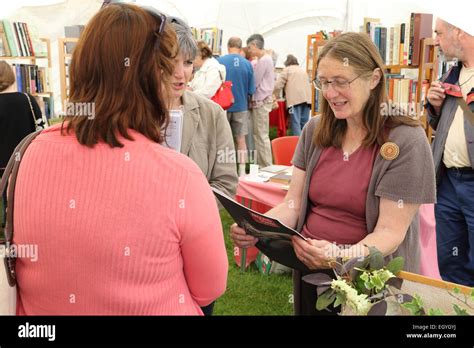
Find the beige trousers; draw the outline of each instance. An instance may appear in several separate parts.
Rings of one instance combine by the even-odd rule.
[[[271,145],[269,135],[269,114],[272,109],[272,103],[265,103],[260,107],[252,109],[251,112],[253,128],[253,137],[255,146],[257,162],[260,168],[272,165],[272,158]]]

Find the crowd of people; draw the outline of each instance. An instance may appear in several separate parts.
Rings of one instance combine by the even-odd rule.
[[[283,71],[276,78],[273,60],[260,33],[247,38],[245,48],[239,36],[228,39],[228,54],[216,59],[205,42],[196,42],[188,25],[181,19],[164,15],[152,8],[117,2],[103,7],[87,25],[74,51],[70,69],[70,103],[95,103],[95,118],[68,115],[62,123],[43,130],[28,148],[21,161],[15,190],[14,243],[22,245],[36,244],[42,253],[37,261],[17,258],[18,315],[88,314],[148,315],[153,314],[193,315],[212,314],[214,302],[225,292],[229,267],[218,206],[210,188],[216,188],[234,197],[240,173],[245,172],[245,161],[221,160],[221,152],[255,150],[260,167],[273,164],[269,133],[269,115],[275,97],[283,88],[291,117],[291,129],[300,138],[292,162],[294,166],[291,184],[284,201],[266,214],[303,233],[308,241],[293,237],[293,253],[307,267],[294,273],[295,313],[307,315],[337,314],[337,309],[321,312],[316,310],[317,293],[315,287],[302,281],[302,276],[322,270],[330,275],[334,257],[349,256],[376,246],[388,259],[401,254],[405,259],[405,270],[419,272],[418,208],[421,204],[435,203],[439,266],[443,279],[474,287],[474,126],[464,114],[474,109],[474,35],[439,19],[436,28],[436,41],[446,56],[461,62],[442,80],[461,87],[462,96],[472,103],[466,106],[448,93],[444,84],[434,81],[428,93],[430,123],[437,130],[432,152],[419,119],[383,115],[381,105],[387,101],[384,65],[376,46],[365,33],[344,33],[330,40],[319,53],[314,85],[322,94],[321,116],[309,118],[310,81],[294,56],[288,54]],[[11,66],[0,61],[0,168],[4,168],[20,139],[35,130],[40,111],[33,101],[30,109],[25,96],[12,90]],[[165,138],[170,125],[170,110],[181,115],[182,126],[180,152],[167,147]],[[226,111],[210,99],[225,79],[233,82],[234,105]],[[234,244],[243,249],[259,242],[234,223],[229,231]]]

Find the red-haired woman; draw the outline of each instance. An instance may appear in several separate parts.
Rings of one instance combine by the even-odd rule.
[[[18,314],[31,315],[85,314],[116,315],[203,315],[200,307],[211,303],[225,291],[228,264],[217,206],[206,179],[196,164],[185,156],[160,145],[163,141],[162,131],[168,122],[168,112],[163,99],[162,81],[168,79],[173,70],[172,61],[177,52],[176,35],[165,20],[137,6],[129,4],[111,4],[103,8],[90,20],[74,51],[71,66],[69,102],[82,107],[62,125],[46,130],[33,141],[23,158],[18,175],[15,202],[15,244],[38,245],[38,260],[19,258],[16,264],[19,288]],[[94,114],[80,114],[92,102]]]

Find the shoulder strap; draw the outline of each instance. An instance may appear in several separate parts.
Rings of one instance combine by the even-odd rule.
[[[473,127],[474,127],[474,114],[469,107],[463,98],[458,98],[460,97],[456,98],[457,101],[459,106],[461,107],[465,115]]]
[[[5,235],[5,240],[0,242],[2,244],[6,245],[5,265],[7,269],[8,283],[9,281],[10,286],[14,286],[16,282],[15,269],[14,270],[15,259],[10,257],[8,251],[13,240],[14,230],[13,226],[14,208],[14,197],[16,181],[21,160],[30,143],[42,132],[40,131],[29,134],[20,142],[11,156],[0,182],[0,195],[3,196],[7,190],[5,205],[3,208],[3,212],[6,216]]]

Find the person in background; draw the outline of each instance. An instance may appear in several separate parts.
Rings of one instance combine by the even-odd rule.
[[[209,99],[213,97],[222,83],[226,78],[226,71],[224,66],[222,65],[213,57],[212,52],[208,45],[203,41],[198,41],[197,44],[198,49],[194,63],[194,67],[198,69],[195,73],[190,85],[190,89],[196,93],[201,95]]]
[[[277,218],[284,224],[301,232],[308,240],[293,237],[293,253],[307,268],[295,272],[294,283],[295,307],[296,314],[311,315],[336,314],[337,309],[329,311],[317,311],[315,307],[317,299],[316,287],[302,281],[302,276],[317,271],[333,277],[334,257],[363,257],[368,255],[368,247],[375,247],[390,259],[399,255],[405,257],[405,270],[416,273],[419,267],[418,206],[424,203],[433,203],[435,199],[435,178],[433,160],[425,132],[418,120],[403,116],[382,114],[381,107],[388,102],[385,86],[384,64],[375,45],[365,33],[344,33],[326,43],[318,56],[315,86],[323,95],[321,115],[311,119],[303,129],[292,161],[294,168],[289,190],[283,202],[265,214]],[[246,249],[259,241],[234,224],[231,228],[231,236],[236,246]],[[344,64],[348,58],[351,65]]]
[[[178,53],[174,60],[173,72],[170,79],[171,91],[167,100],[170,110],[183,110],[183,124],[181,152],[191,158],[199,167],[206,177],[210,186],[220,190],[231,197],[235,196],[238,180],[234,157],[230,155],[235,151],[231,128],[224,112],[220,106],[208,99],[194,92],[185,89],[192,75],[194,59],[198,50],[190,28],[181,19],[174,17],[167,18],[177,35],[178,43]],[[212,315],[214,302],[202,309],[205,315]],[[231,156],[227,159],[226,154]]]
[[[457,64],[439,81],[433,81],[427,94],[429,122],[436,133],[432,146],[437,178],[437,203],[435,207],[437,254],[439,271],[443,280],[473,287],[474,283],[474,124],[473,117],[469,118],[458,100],[465,100],[466,107],[472,113],[474,109],[474,29],[471,18],[466,20],[467,25],[463,25],[466,31],[438,18],[436,22],[435,31],[436,35],[435,44],[439,46],[446,60],[457,60]],[[457,89],[462,97],[453,94],[451,88],[443,83],[447,83]],[[452,14],[453,19],[457,18],[457,14]],[[452,11],[447,8],[448,14]]]
[[[297,58],[290,54],[287,57],[284,63],[285,67],[280,74],[275,84],[274,94],[279,95],[282,89],[284,89],[287,109],[288,107],[291,118],[291,122],[292,134],[299,136],[304,126],[309,119],[311,100],[311,87],[307,73],[299,66]]]
[[[34,97],[17,91],[15,81],[15,75],[10,65],[4,61],[0,61],[0,177],[1,177],[11,155],[16,147],[25,136],[37,130],[45,127],[42,116],[42,113],[38,104]]]
[[[232,82],[232,91],[235,101],[233,105],[227,111],[227,117],[230,123],[232,131],[237,143],[239,170],[239,175],[245,175],[245,164],[247,160],[246,155],[247,151],[246,136],[248,133],[249,113],[248,108],[248,101],[255,91],[254,72],[250,62],[241,56],[240,52],[242,48],[242,40],[237,37],[231,37],[228,42],[227,46],[229,54],[222,57],[218,58],[219,63],[225,66],[227,74],[226,79]]]
[[[174,69],[173,62],[177,52],[176,35],[166,19],[133,4],[119,3],[106,5],[89,21],[74,50],[70,70],[70,103],[95,103],[95,117],[67,116],[63,124],[48,128],[32,142],[22,159],[15,194],[15,245],[37,245],[40,255],[37,262],[26,258],[18,258],[16,263],[18,294],[17,312],[21,315],[202,315],[201,306],[206,306],[224,293],[226,286],[228,263],[217,205],[204,175],[191,159],[162,145],[164,139],[162,131],[170,121],[161,83],[168,81]]]
[[[264,49],[264,39],[262,35],[258,34],[253,34],[247,40],[247,44],[248,50],[251,56],[256,56],[258,61],[254,68],[256,92],[253,94],[251,106],[251,118],[253,125],[253,135],[257,158],[257,162],[262,168],[272,164],[272,158],[271,145],[269,135],[269,114],[272,109],[272,94],[275,83],[274,67],[272,57],[267,54]]]

